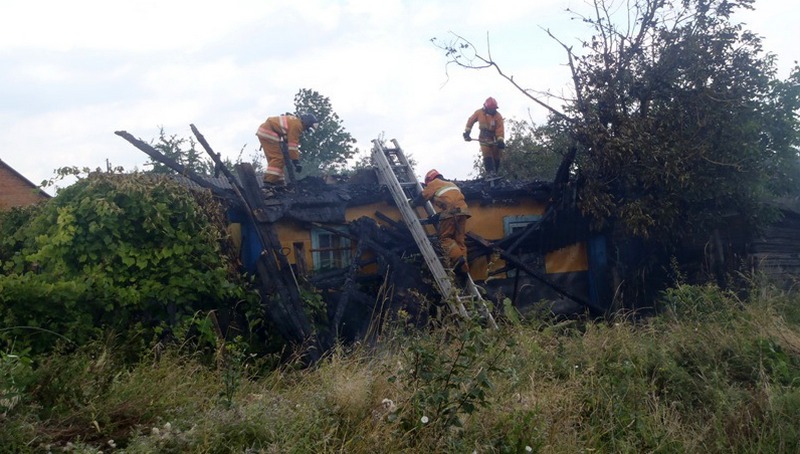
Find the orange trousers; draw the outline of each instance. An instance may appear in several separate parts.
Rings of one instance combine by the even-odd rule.
[[[283,142],[278,142],[264,139],[259,136],[259,141],[267,159],[267,168],[264,180],[269,183],[280,184],[285,184],[285,161],[283,153],[281,149]],[[292,160],[299,160],[299,151],[289,149],[289,158]]]
[[[457,215],[455,216],[440,219],[438,227],[438,232],[441,246],[443,251],[443,255],[449,258],[451,264],[456,263],[459,258],[464,258],[464,262],[463,271],[468,272],[467,257],[467,248],[465,243],[466,237],[466,223],[469,215]]]

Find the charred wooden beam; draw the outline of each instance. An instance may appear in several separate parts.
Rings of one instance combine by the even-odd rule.
[[[218,187],[190,170],[176,161],[166,156],[148,144],[134,137],[126,131],[116,131],[115,134],[123,138],[155,160],[165,165],[179,174],[187,178],[196,184],[204,188],[211,190],[214,195],[228,199],[235,199],[235,195],[229,190]]]
[[[514,266],[519,270],[522,270],[535,279],[563,296],[577,303],[601,313],[605,312],[605,308],[599,307],[591,302],[572,294],[559,286],[553,283],[527,264],[517,256],[509,253],[505,250],[498,247],[494,244],[471,232],[467,232],[467,236],[473,239],[484,248],[489,248],[499,253],[501,258]]]
[[[356,280],[356,276],[360,268],[359,261],[364,249],[365,244],[364,240],[357,243],[357,245],[353,260],[348,270],[347,276],[342,287],[342,293],[337,303],[332,325],[332,331],[337,339],[339,336],[339,327],[354,289]]]
[[[306,352],[311,363],[317,362],[328,345],[322,345],[305,313],[296,280],[288,261],[281,252],[281,245],[271,223],[259,221],[258,213],[266,209],[252,165],[246,163],[235,166],[239,179],[222,163],[219,154],[215,153],[198,129],[192,124],[191,129],[204,149],[215,163],[215,168],[223,172],[243,205],[250,221],[255,228],[262,250],[256,265],[262,288],[262,299],[267,303],[265,308],[284,337],[301,345],[311,344],[311,349]]]
[[[286,315],[282,320],[290,322],[292,339],[299,340],[303,343],[310,342],[313,347],[307,352],[312,362],[316,362],[330,345],[323,345],[313,329],[309,320],[305,313],[297,282],[286,257],[281,252],[282,247],[271,223],[259,221],[258,211],[266,210],[254,171],[250,164],[244,163],[236,166],[237,173],[241,181],[241,191],[250,210],[263,247],[259,262],[264,265],[268,275],[261,275],[262,279],[270,279],[274,284],[277,291],[277,298],[270,298],[278,307],[277,314]]]

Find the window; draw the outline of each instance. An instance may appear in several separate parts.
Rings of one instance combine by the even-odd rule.
[[[351,253],[351,245],[349,239],[326,230],[318,229],[312,230],[312,246],[311,250],[314,270],[326,270],[342,268],[348,266],[352,260]]]
[[[537,222],[541,219],[541,215],[521,215],[517,216],[506,216],[503,218],[504,230],[504,236],[507,237],[526,228],[526,227],[532,223]],[[535,268],[541,269],[543,266],[543,258],[535,254],[524,254],[520,257]],[[510,278],[516,277],[517,273],[516,268],[505,273]]]
[[[504,228],[504,236],[507,237],[516,232],[522,230],[530,224],[538,221],[541,219],[541,215],[523,215],[519,216],[506,216],[503,218]]]

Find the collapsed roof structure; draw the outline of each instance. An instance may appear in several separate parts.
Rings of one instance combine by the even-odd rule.
[[[218,176],[198,176],[123,130],[116,133],[157,161],[173,169],[187,185],[208,190],[227,202],[229,220],[240,226],[242,264],[246,270],[259,276],[265,307],[284,337],[299,344],[313,339],[319,350],[325,350],[336,339],[361,339],[370,335],[376,320],[392,316],[402,310],[421,323],[430,313],[420,302],[421,296],[436,294],[436,287],[418,259],[421,251],[397,213],[396,203],[371,169],[364,169],[341,181],[327,182],[317,177],[307,177],[296,182],[291,189],[265,189],[249,163],[236,165],[236,176],[226,169],[200,133],[192,124],[193,132],[217,165]],[[553,259],[554,263],[584,263],[576,269],[561,269],[548,274],[543,257],[549,253],[591,240],[588,225],[572,204],[553,204],[556,184],[542,181],[494,182],[475,180],[457,182],[473,213],[475,230],[468,233],[469,259],[474,276],[489,299],[499,306],[506,298],[521,311],[541,300],[559,300],[570,308],[601,313],[607,309],[599,292],[591,289],[585,248]],[[328,306],[327,334],[315,329],[304,314],[298,280],[310,283],[322,293]],[[314,244],[314,235],[325,237],[325,231],[333,237],[324,245]]]
[[[279,332],[289,341],[306,347],[312,361],[339,340],[363,340],[379,333],[383,323],[402,313],[410,320],[422,324],[433,313],[427,302],[436,300],[437,288],[422,263],[419,245],[398,213],[397,203],[371,169],[364,169],[345,179],[330,182],[314,176],[296,181],[292,188],[265,189],[249,163],[235,165],[236,176],[225,167],[193,124],[191,129],[216,164],[217,176],[198,176],[125,131],[116,133],[153,158],[174,170],[187,186],[206,189],[227,203],[229,221],[239,227],[242,266],[258,277],[263,306]],[[606,249],[607,237],[590,229],[588,221],[577,208],[574,188],[569,187],[569,165],[574,157],[567,154],[554,182],[528,181],[490,182],[479,180],[457,182],[473,213],[467,234],[471,274],[495,308],[507,304],[524,313],[543,306],[549,313],[587,312],[598,315],[612,309],[614,278]],[[800,269],[800,210],[781,207],[791,226],[775,226],[782,244],[770,241],[768,232],[758,238],[736,237],[740,232],[717,232],[715,238],[686,245],[682,252],[706,274],[723,273],[725,267],[748,256],[754,266],[775,274]],[[307,283],[323,296],[327,316],[323,324],[309,320],[300,288]],[[635,241],[617,247],[615,263],[625,265],[625,252],[637,249]]]

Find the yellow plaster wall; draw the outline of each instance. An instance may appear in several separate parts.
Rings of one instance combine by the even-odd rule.
[[[484,206],[475,203],[469,206],[472,216],[467,222],[467,230],[491,241],[501,239],[504,235],[504,217],[511,216],[540,215],[544,213],[545,206],[532,200],[525,200],[515,204]],[[585,244],[579,243],[548,254],[545,258],[546,273],[558,273],[588,270],[588,262]],[[296,263],[293,243],[300,242],[304,243],[305,260],[309,269],[313,269],[311,249],[311,232],[297,222],[281,221],[276,224],[276,231],[290,263]],[[348,208],[344,214],[347,222],[366,216],[375,219],[375,212],[379,211],[396,222],[401,220],[400,212],[394,206],[384,202]],[[501,269],[506,264],[501,260],[488,260],[484,257],[470,263],[470,274],[477,280],[486,279],[490,270]],[[419,213],[423,214],[423,208],[418,208]]]
[[[277,235],[282,245],[282,253],[286,255],[289,262],[295,265],[296,259],[294,252],[294,243],[303,243],[303,247],[306,264],[312,269],[311,238],[311,231],[306,228],[297,222],[282,220],[275,225]]]
[[[573,244],[561,249],[548,253],[545,258],[545,270],[547,274],[588,271],[588,256],[585,242]]]

